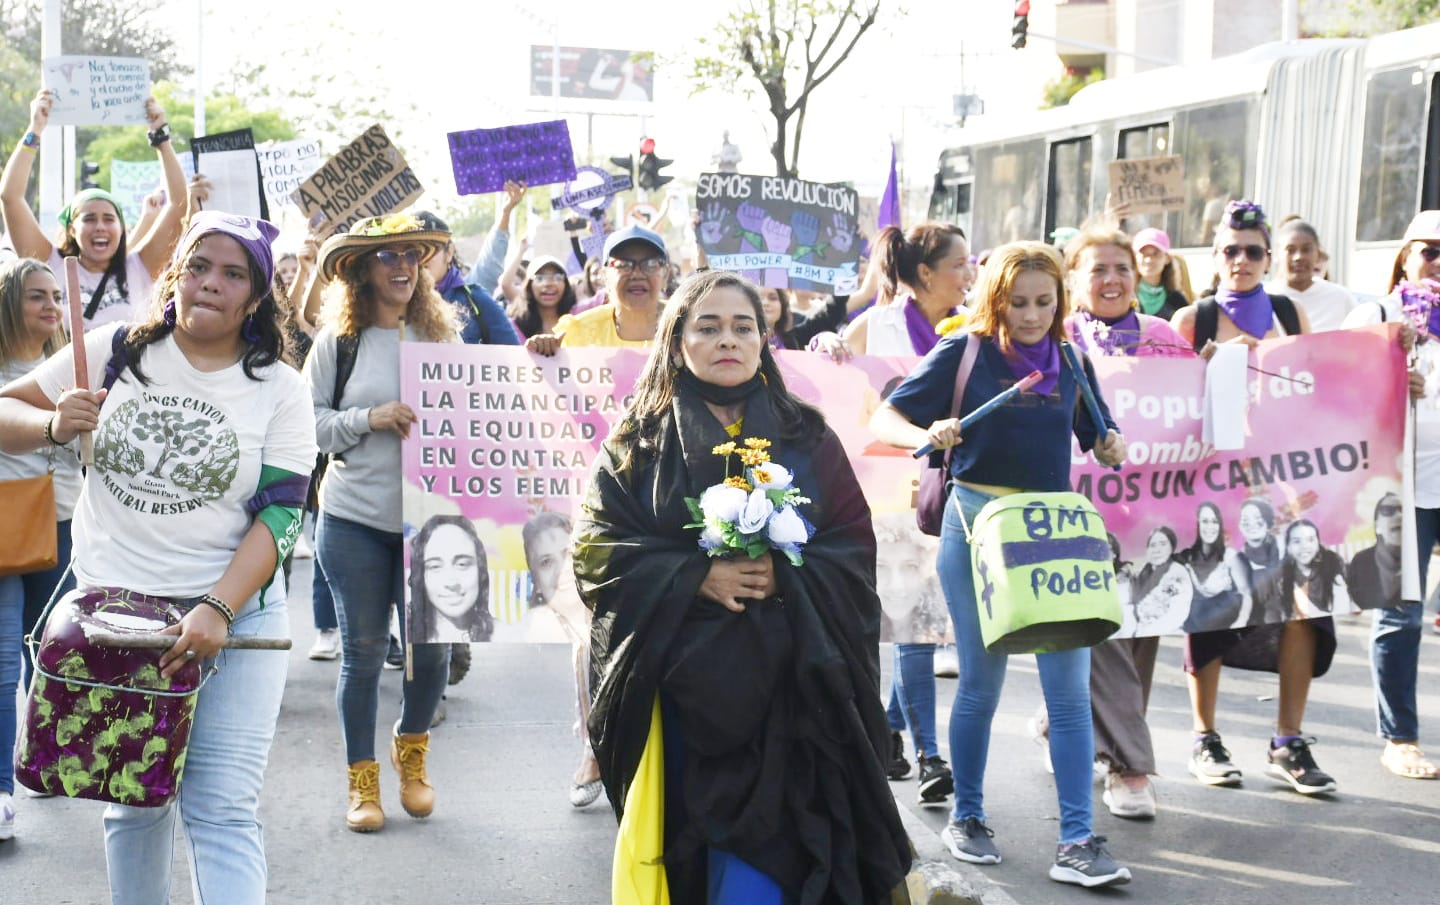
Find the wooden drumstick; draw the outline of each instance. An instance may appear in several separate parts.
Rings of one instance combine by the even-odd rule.
[[[73,256],[64,258],[67,298],[68,302],[72,352],[74,365],[74,387],[89,390],[89,374],[85,343],[84,318],[84,303],[81,297],[78,258]],[[85,467],[94,465],[93,432],[85,431],[78,435],[80,461]]]
[[[146,649],[168,649],[174,645],[177,636],[157,633],[144,634],[113,632],[88,632],[87,636],[89,641],[98,647]],[[274,650],[281,651],[290,650],[292,645],[291,639],[247,636],[232,636],[225,641],[221,648],[229,650]]]

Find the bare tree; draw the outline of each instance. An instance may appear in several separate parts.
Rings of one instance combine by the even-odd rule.
[[[754,91],[753,78],[765,96],[776,128],[771,150],[778,176],[797,177],[801,140],[808,106],[814,91],[847,59],[862,36],[875,24],[881,0],[742,0],[742,6],[721,20],[713,37],[701,39],[701,52],[695,55],[691,77],[695,91],[742,88],[748,94]]]

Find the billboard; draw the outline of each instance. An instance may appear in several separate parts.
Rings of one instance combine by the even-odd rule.
[[[563,98],[649,103],[653,101],[653,54],[645,51],[571,47],[559,47],[559,96]],[[552,97],[553,60],[556,48],[548,45],[532,45],[530,91],[532,96]]]

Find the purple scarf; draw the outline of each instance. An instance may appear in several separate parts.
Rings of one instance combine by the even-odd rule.
[[[1044,339],[1034,345],[1028,346],[1012,341],[1010,351],[1004,356],[1013,376],[1018,380],[1035,371],[1041,371],[1042,379],[1030,390],[1038,395],[1047,396],[1054,392],[1059,378],[1061,365],[1060,350],[1053,337],[1047,334]]]
[[[1077,311],[1077,336],[1085,350],[1103,356],[1136,355],[1142,335],[1142,331],[1137,312],[1132,307],[1119,317],[1101,318],[1084,309]]]
[[[459,268],[452,263],[442,278],[436,283],[435,288],[438,293],[442,295],[456,288],[464,285],[464,278]]]
[[[1217,290],[1215,298],[1221,308],[1240,330],[1258,339],[1264,338],[1271,328],[1273,320],[1273,309],[1268,295],[1260,284],[1247,293],[1236,293],[1222,287]]]
[[[905,311],[906,327],[915,355],[924,356],[939,342],[940,337],[914,298],[907,296]],[[953,316],[958,312],[952,307],[945,316]]]

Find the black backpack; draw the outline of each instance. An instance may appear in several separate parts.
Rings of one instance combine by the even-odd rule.
[[[1210,341],[1216,337],[1218,328],[1219,304],[1212,295],[1195,302],[1196,312],[1193,347],[1197,354]],[[1288,335],[1297,335],[1302,332],[1298,312],[1293,301],[1285,295],[1269,295],[1275,316]]]

